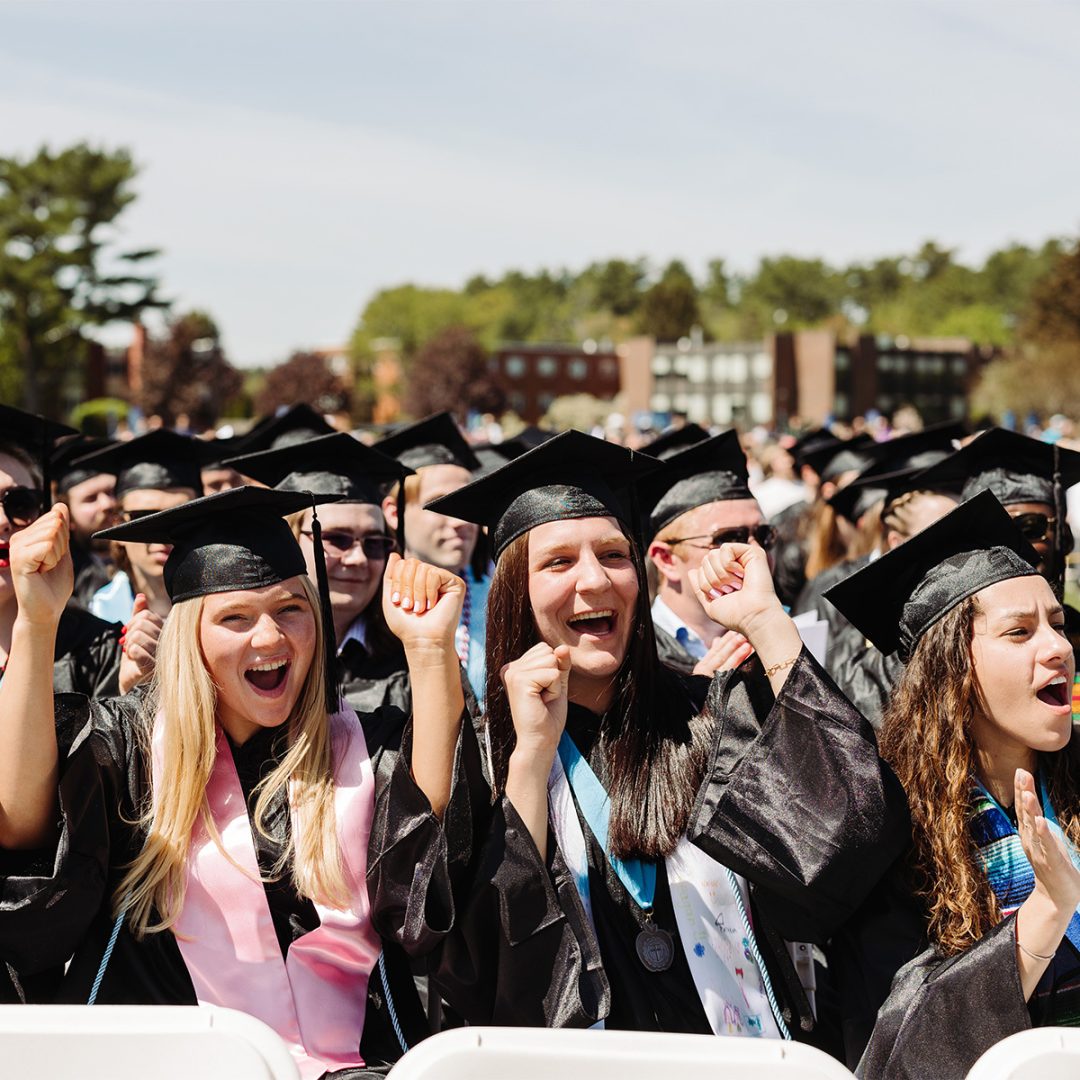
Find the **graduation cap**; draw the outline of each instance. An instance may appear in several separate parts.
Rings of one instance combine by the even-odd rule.
[[[312,439],[300,445],[247,454],[227,459],[224,464],[247,476],[285,492],[310,492],[335,495],[342,502],[381,505],[383,486],[400,481],[413,470],[345,433],[338,432]],[[404,551],[404,509],[399,505],[399,548]]]
[[[97,532],[94,538],[126,542],[172,544],[172,549],[163,569],[164,584],[171,601],[177,603],[220,592],[262,588],[307,572],[303,553],[285,517],[318,504],[336,501],[336,496],[242,486],[207,496]],[[317,557],[322,549],[318,535],[314,543],[321,611],[327,652],[327,708],[333,711],[338,708],[335,673],[336,651],[325,566]]]
[[[688,447],[704,441],[709,438],[708,432],[697,423],[689,422],[679,427],[670,428],[639,448],[641,452],[663,460]]]
[[[1039,556],[1021,535],[1006,511],[991,493],[985,490],[897,547],[829,589],[823,595],[885,655],[895,651],[907,663],[922,636],[950,610],[985,587],[1010,578],[1035,575]]]
[[[50,464],[53,479],[60,494],[64,494],[79,484],[99,475],[104,471],[92,466],[88,467],[80,463],[76,464],[77,460],[94,452],[114,445],[114,440],[78,434],[57,443],[50,456]]]
[[[947,422],[928,427],[921,431],[879,443],[870,451],[874,459],[857,477],[832,495],[827,503],[838,513],[855,523],[877,502],[891,503],[908,491],[933,490],[915,479],[929,467],[951,454],[954,441],[964,436],[964,425],[957,422]]]
[[[305,403],[299,403],[276,415],[264,418],[253,426],[251,430],[239,440],[234,452],[250,453],[299,445],[312,438],[334,433],[336,429],[329,425],[321,414]]]
[[[659,462],[648,456],[575,430],[560,434],[484,477],[427,504],[427,508],[452,517],[489,527],[496,561],[508,544],[537,525],[552,521],[611,515],[632,530],[636,528],[632,485],[660,466]]]
[[[243,452],[246,436],[231,436],[223,438],[213,437],[209,439],[199,438],[195,440],[195,447],[199,458],[201,470],[206,470],[231,467],[228,463],[229,458]]]
[[[827,448],[839,447],[844,441],[826,429],[816,428],[805,432],[796,439],[789,451],[799,466],[806,464],[813,466],[808,457]]]
[[[163,429],[159,429],[128,441],[115,443],[105,448],[76,459],[75,464],[101,472],[111,473],[117,476],[115,496],[119,500],[128,492],[140,489],[165,490],[188,487],[199,496],[202,492],[200,452],[194,438]]]
[[[51,454],[55,443],[63,437],[77,435],[76,429],[6,405],[0,405],[0,442],[7,442],[20,448],[38,460],[42,475],[42,488],[46,501],[50,501]]]
[[[922,479],[933,484],[951,484],[961,489],[965,499],[982,490],[990,490],[1004,506],[1019,503],[1055,503],[1054,487],[1055,445],[1001,428],[991,428],[925,472]],[[1080,481],[1080,452],[1057,448],[1062,485],[1067,488]]]
[[[746,500],[755,498],[750,491],[746,458],[736,431],[732,429],[717,436],[707,438],[666,458],[661,467],[643,480],[637,487],[643,514],[647,514],[646,539],[650,540],[673,520],[696,507],[719,501]]]
[[[433,465],[448,464],[458,465],[473,473],[481,468],[480,462],[462,435],[451,414],[444,411],[410,425],[380,440],[375,447],[382,453],[396,459],[413,470]]]

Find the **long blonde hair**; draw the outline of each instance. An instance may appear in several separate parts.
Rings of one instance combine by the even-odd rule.
[[[137,937],[171,928],[184,903],[185,868],[196,823],[201,822],[220,849],[222,842],[209,813],[206,791],[215,762],[217,690],[206,667],[198,641],[203,599],[175,604],[164,624],[157,651],[155,672],[138,727],[149,777],[154,719],[160,712],[164,725],[162,741],[164,783],[153,799],[149,780],[140,822],[147,829],[144,847],[128,867],[112,898],[115,913],[126,907],[129,927]],[[332,764],[332,738],[324,700],[325,665],[318,595],[307,576],[299,578],[312,609],[317,637],[309,670],[288,725],[288,748],[282,760],[258,786],[253,825],[269,839],[264,819],[272,802],[286,787],[296,826],[272,874],[275,879],[290,870],[294,886],[301,895],[341,909],[349,903],[336,826]]]

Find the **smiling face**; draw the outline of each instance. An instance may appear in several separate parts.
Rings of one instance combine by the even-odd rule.
[[[377,593],[386,564],[386,558],[370,558],[364,554],[361,539],[371,536],[384,537],[388,535],[381,510],[374,505],[350,503],[326,504],[319,508],[319,520],[324,540],[324,551],[330,595],[336,629],[340,635],[368,606]],[[310,579],[316,580],[315,556],[311,531],[311,510],[304,512],[299,540]],[[340,551],[342,543],[348,540],[354,541],[347,551]],[[339,540],[336,546],[331,540]]]
[[[606,699],[625,656],[634,626],[639,583],[629,543],[613,517],[599,517],[545,523],[533,528],[528,535],[528,566],[529,598],[536,627],[541,639],[553,647],[564,644],[570,647],[571,667],[569,686],[570,700],[583,702]]]
[[[418,471],[418,499],[408,499],[405,509],[405,534],[408,553],[424,561],[459,574],[468,566],[479,534],[479,526],[424,508],[426,503],[460,489],[472,481],[472,474],[465,468],[450,463],[424,467]]]
[[[11,536],[20,529],[8,519],[2,507],[0,507],[0,608],[15,600],[15,596],[9,562],[9,547]],[[7,454],[0,453],[0,495],[16,487],[33,488],[37,486],[28,468],[15,458]]]
[[[217,719],[233,741],[241,743],[261,728],[279,727],[289,719],[303,687],[313,659],[317,638],[314,610],[299,576],[268,587],[206,595],[199,620],[199,640],[204,663],[218,691]]]
[[[124,494],[121,501],[122,514],[141,514],[169,509],[195,499],[195,494],[190,488],[165,490],[149,489],[135,489]],[[151,544],[129,543],[125,545],[128,558],[137,577],[160,579],[173,546],[166,544]]]
[[[1075,655],[1064,632],[1064,614],[1048,583],[1039,576],[1027,576],[998,582],[975,594],[978,605],[972,641],[972,655],[983,706],[973,722],[972,734],[980,748],[1019,757],[1025,751],[1050,752],[1064,748],[1072,733],[1071,697]]]

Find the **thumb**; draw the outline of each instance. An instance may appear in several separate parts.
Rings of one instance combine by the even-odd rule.
[[[565,695],[568,688],[568,680],[571,667],[571,655],[569,646],[561,645],[555,648],[554,655],[558,668],[560,676],[559,680],[560,694]]]
[[[136,615],[143,611],[147,610],[149,606],[148,601],[145,595],[146,594],[138,593],[135,598],[132,610],[132,616]]]

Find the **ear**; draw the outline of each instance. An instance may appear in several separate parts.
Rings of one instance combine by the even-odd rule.
[[[671,546],[664,541],[653,541],[649,546],[647,554],[654,567],[662,580],[674,584],[680,580],[680,576],[676,567],[676,557]]]
[[[390,532],[396,532],[398,525],[397,502],[393,496],[386,496],[382,502],[381,506],[387,527]]]

